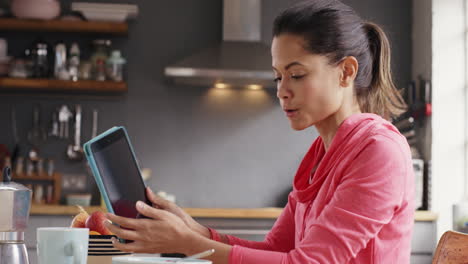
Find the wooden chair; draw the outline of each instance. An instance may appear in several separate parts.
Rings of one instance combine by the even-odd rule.
[[[432,264],[468,264],[468,234],[461,233],[452,231],[446,231],[440,239],[437,246],[433,259]]]

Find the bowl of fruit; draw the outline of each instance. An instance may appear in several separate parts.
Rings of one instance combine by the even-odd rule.
[[[78,205],[79,213],[72,219],[71,227],[76,228],[89,228],[88,263],[89,264],[112,264],[112,257],[119,256],[130,255],[131,253],[120,251],[113,246],[111,241],[112,237],[116,237],[104,224],[107,219],[104,212],[100,211],[96,211],[90,214],[82,207]]]

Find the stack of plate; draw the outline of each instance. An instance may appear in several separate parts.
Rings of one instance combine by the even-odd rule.
[[[112,264],[112,257],[119,256],[129,255],[132,253],[123,252],[113,247],[112,243],[111,238],[116,236],[106,235],[89,235],[88,258],[88,264]]]
[[[138,6],[130,4],[117,4],[99,3],[77,2],[73,2],[71,8],[74,11],[81,12],[87,20],[96,21],[106,21],[121,22],[131,18],[136,18],[138,14]]]

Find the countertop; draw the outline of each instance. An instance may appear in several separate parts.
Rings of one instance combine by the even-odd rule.
[[[282,208],[270,207],[272,208],[185,208],[183,209],[193,217],[200,218],[238,218],[271,219],[277,218],[282,213]],[[76,206],[57,205],[32,205],[30,215],[74,215],[78,213],[78,210]],[[436,213],[429,211],[416,211],[415,216],[415,221],[436,221],[438,216]],[[85,209],[88,213],[100,210],[106,210],[102,207],[99,206],[85,207]]]

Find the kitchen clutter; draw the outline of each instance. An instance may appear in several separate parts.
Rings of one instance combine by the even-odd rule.
[[[139,10],[137,5],[129,4],[98,3],[78,2],[73,2],[71,5],[71,11],[82,15],[87,21],[92,21],[122,22],[127,20],[137,18]],[[16,17],[22,19],[52,20],[55,19],[66,19],[69,17],[67,13],[68,10],[63,11],[59,0],[12,0],[10,8],[11,14]],[[59,16],[63,13],[66,13],[61,17]]]
[[[425,79],[420,76],[417,81],[412,81],[407,88],[402,96],[408,107],[407,111],[392,121],[394,125],[407,140],[412,154],[416,188],[415,193],[415,201],[416,209],[423,210],[430,210],[431,202],[431,163],[429,151],[426,146],[431,146],[427,141],[431,138],[429,134],[431,130],[430,126],[432,113],[431,94],[431,84],[430,80]]]
[[[92,41],[92,52],[88,59],[83,59],[80,46],[75,41],[68,45],[60,41],[53,46],[40,38],[24,51],[23,56],[11,59],[7,54],[7,41],[4,39],[0,39],[0,76],[7,76],[15,78],[51,78],[61,80],[69,80],[73,81],[84,80],[111,81],[123,81],[124,66],[127,60],[122,56],[121,50],[112,49],[111,40],[99,39]]]
[[[62,202],[72,205],[78,204],[85,206],[89,206],[91,202],[90,190],[86,189],[86,183],[84,171],[82,175],[70,175],[57,172],[56,160],[64,160],[71,164],[83,162],[83,151],[81,147],[82,120],[89,118],[92,122],[87,137],[96,135],[98,130],[98,109],[86,113],[81,105],[68,105],[64,104],[57,106],[50,114],[50,121],[48,129],[42,119],[41,108],[37,106],[33,108],[31,127],[22,133],[18,132],[17,118],[15,108],[11,109],[11,124],[14,146],[10,148],[0,143],[0,169],[11,166],[13,179],[28,187],[32,192],[32,204],[58,204]],[[63,146],[62,152],[56,153],[49,150],[51,141],[58,143]],[[64,190],[64,197],[61,196]]]
[[[138,5],[126,4],[98,3],[73,2],[71,6],[72,11],[80,12],[88,20],[93,21],[109,21],[120,22],[124,21],[128,19],[136,18],[138,15]]]

